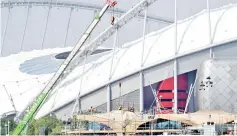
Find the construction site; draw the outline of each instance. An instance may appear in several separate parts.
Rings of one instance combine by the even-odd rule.
[[[223,135],[237,136],[237,17],[237,0],[184,0],[180,1],[174,0],[133,0],[129,1],[123,0],[94,0],[90,1],[82,0],[78,1],[72,0],[2,0],[1,5],[1,27],[0,70],[0,91],[1,95],[0,108],[0,119],[6,120],[1,127],[0,131],[4,130],[4,135],[48,135],[48,131],[60,135],[206,135],[210,136]],[[57,123],[61,124],[60,128],[48,128],[54,125],[38,125],[37,131],[32,128],[32,123],[43,118],[50,121],[50,117],[58,119]],[[14,120],[16,126],[11,125],[10,119]]]

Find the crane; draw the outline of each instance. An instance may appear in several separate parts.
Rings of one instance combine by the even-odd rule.
[[[24,120],[21,120],[13,132],[13,135],[19,135],[23,131],[27,124],[28,123],[29,123],[36,113],[37,111],[43,103],[47,96],[50,92],[52,89],[52,88],[56,82],[61,76],[70,63],[77,54],[84,44],[90,35],[93,31],[96,26],[99,22],[101,18],[109,7],[111,6],[115,6],[114,3],[114,2],[107,1],[105,5],[99,13],[94,19],[85,32],[82,36],[79,41],[75,46],[69,55],[65,60],[58,70],[54,75],[49,82],[45,87],[43,90],[35,100],[31,106],[30,106],[29,110],[25,115],[23,119]]]
[[[83,46],[86,41],[108,8],[114,6],[114,3],[107,0],[106,4],[99,13],[94,19],[93,21],[82,36],[78,43],[75,46],[69,55],[64,61],[63,63],[58,70],[51,79],[42,91],[36,98],[32,104],[28,105],[29,109],[29,110],[24,116],[23,121],[22,119],[13,132],[13,135],[19,135],[23,130],[26,126],[28,122],[30,122],[37,112],[40,109],[47,97],[53,89],[59,83],[62,78],[67,76],[75,67],[74,65],[70,66],[69,63],[76,59],[77,62],[81,60],[80,56],[85,54],[86,53],[88,55],[93,52],[96,48],[106,40],[119,28],[120,28],[137,15],[143,10],[150,5],[156,1],[157,0],[142,0],[128,11],[115,22],[111,19],[111,26],[109,27],[104,31],[100,34],[86,46]]]

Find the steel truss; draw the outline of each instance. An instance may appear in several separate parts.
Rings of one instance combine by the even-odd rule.
[[[69,74],[70,74],[77,65],[78,64],[82,61],[83,57],[81,56],[89,55],[95,51],[98,47],[100,45],[104,42],[111,36],[116,32],[116,30],[120,28],[137,15],[143,10],[157,0],[144,0],[140,2],[117,20],[114,25],[112,25],[94,39],[87,45],[80,48],[81,51],[79,53],[79,47],[77,51],[77,49],[75,49],[77,45],[75,47],[72,51],[71,53],[62,65],[66,65],[69,61],[72,62],[71,65],[66,66],[64,70],[61,69],[62,73],[59,72],[60,70],[54,75],[56,76],[57,74],[58,78],[54,83],[49,83],[51,84],[54,86],[55,86],[60,82],[56,81],[59,79],[61,80],[63,79]],[[70,56],[74,54],[75,54],[75,58]]]

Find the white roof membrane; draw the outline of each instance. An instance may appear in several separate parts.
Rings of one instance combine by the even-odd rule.
[[[14,102],[18,111],[23,110],[29,101],[33,100],[35,96],[39,93],[44,86],[44,82],[48,81],[54,72],[47,72],[61,64],[62,60],[58,60],[54,58],[55,54],[70,50],[72,48],[58,48],[28,52],[23,52],[18,54],[0,58],[0,64],[3,64],[0,68],[0,84],[4,84],[9,92],[13,97]],[[88,57],[88,63],[85,64],[84,75],[82,71],[83,67],[83,62],[79,65],[64,79],[54,88],[49,98],[38,113],[36,117],[40,117],[46,114],[53,109],[56,109],[62,105],[74,99],[80,91],[81,95],[85,94],[91,91],[95,90],[104,85],[109,81],[112,52],[107,52]],[[177,53],[180,54],[210,45],[208,33],[208,19],[207,12],[204,11],[196,15],[178,22],[178,38],[177,36],[178,49]],[[148,34],[146,37],[144,49],[143,62],[144,67],[154,64],[160,61],[174,56],[174,49],[175,45],[174,38],[174,24],[161,30]],[[127,43],[116,49],[113,62],[111,78],[110,81],[124,76],[134,71],[141,69],[142,38],[135,41]],[[216,43],[235,38],[237,38],[237,4],[233,5],[229,5],[212,11],[210,15],[211,17],[211,31],[212,43]],[[6,101],[7,106],[1,102],[0,110],[0,114],[13,110],[12,107],[9,103],[9,98],[5,97],[0,101]],[[1,89],[1,93],[5,93],[2,87]],[[83,86],[80,87],[81,79]],[[26,67],[20,69],[21,65]],[[46,59],[48,55],[50,59]],[[35,60],[39,62],[31,61]]]

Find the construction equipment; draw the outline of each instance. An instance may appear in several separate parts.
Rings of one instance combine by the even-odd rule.
[[[52,85],[52,89],[62,80],[64,79],[77,67],[77,64],[81,63],[84,59],[83,55],[87,54],[87,56],[91,54],[103,43],[110,37],[120,28],[122,27],[132,19],[138,15],[146,8],[155,2],[157,0],[143,0],[141,1],[120,17],[115,21],[114,25],[111,25],[106,29],[102,32],[95,38],[89,43],[85,46],[82,46],[85,48],[82,48],[80,52],[78,52],[76,56],[73,59],[74,62],[70,65],[68,66],[66,70],[63,71],[63,73],[60,78],[61,80],[58,80],[54,84],[50,84]],[[53,109],[49,111],[41,115],[41,116],[45,116],[54,111],[56,109]],[[64,106],[62,105],[57,108]],[[75,100],[74,98],[73,101]]]
[[[112,7],[113,8],[112,11],[111,21],[111,25],[114,25],[115,17],[114,16],[114,6],[118,3],[115,1],[111,2],[108,0],[107,0],[107,4],[108,2],[111,8]]]
[[[86,41],[98,23],[105,12],[110,6],[110,4],[108,1],[106,4],[87,29],[85,33],[84,33],[79,41],[65,60],[58,70],[51,79],[40,94],[31,105],[27,106],[29,107],[29,111],[25,113],[23,120],[18,124],[13,133],[13,135],[19,135],[23,130],[27,124],[35,115],[39,109],[40,109],[47,97],[53,89],[60,81],[59,79],[62,79],[68,75],[76,66],[74,65],[71,66],[69,65],[75,58],[78,63],[83,58],[79,57],[86,54],[88,55],[92,53],[96,48],[106,40],[119,28],[120,28],[137,15],[143,10],[150,5],[156,1],[157,0],[142,0],[117,20],[114,24],[109,27],[86,46],[83,46]]]
[[[50,92],[52,88],[56,82],[61,76],[69,64],[79,51],[82,47],[90,35],[93,31],[96,26],[99,22],[101,18],[109,7],[110,7],[110,3],[107,2],[106,4],[99,13],[94,19],[93,21],[82,36],[81,38],[67,58],[60,67],[49,82],[44,89],[36,99],[33,103],[29,110],[25,115],[22,121],[19,122],[13,133],[13,135],[19,135],[23,131],[27,124],[33,118],[37,111],[43,103],[47,96]]]

